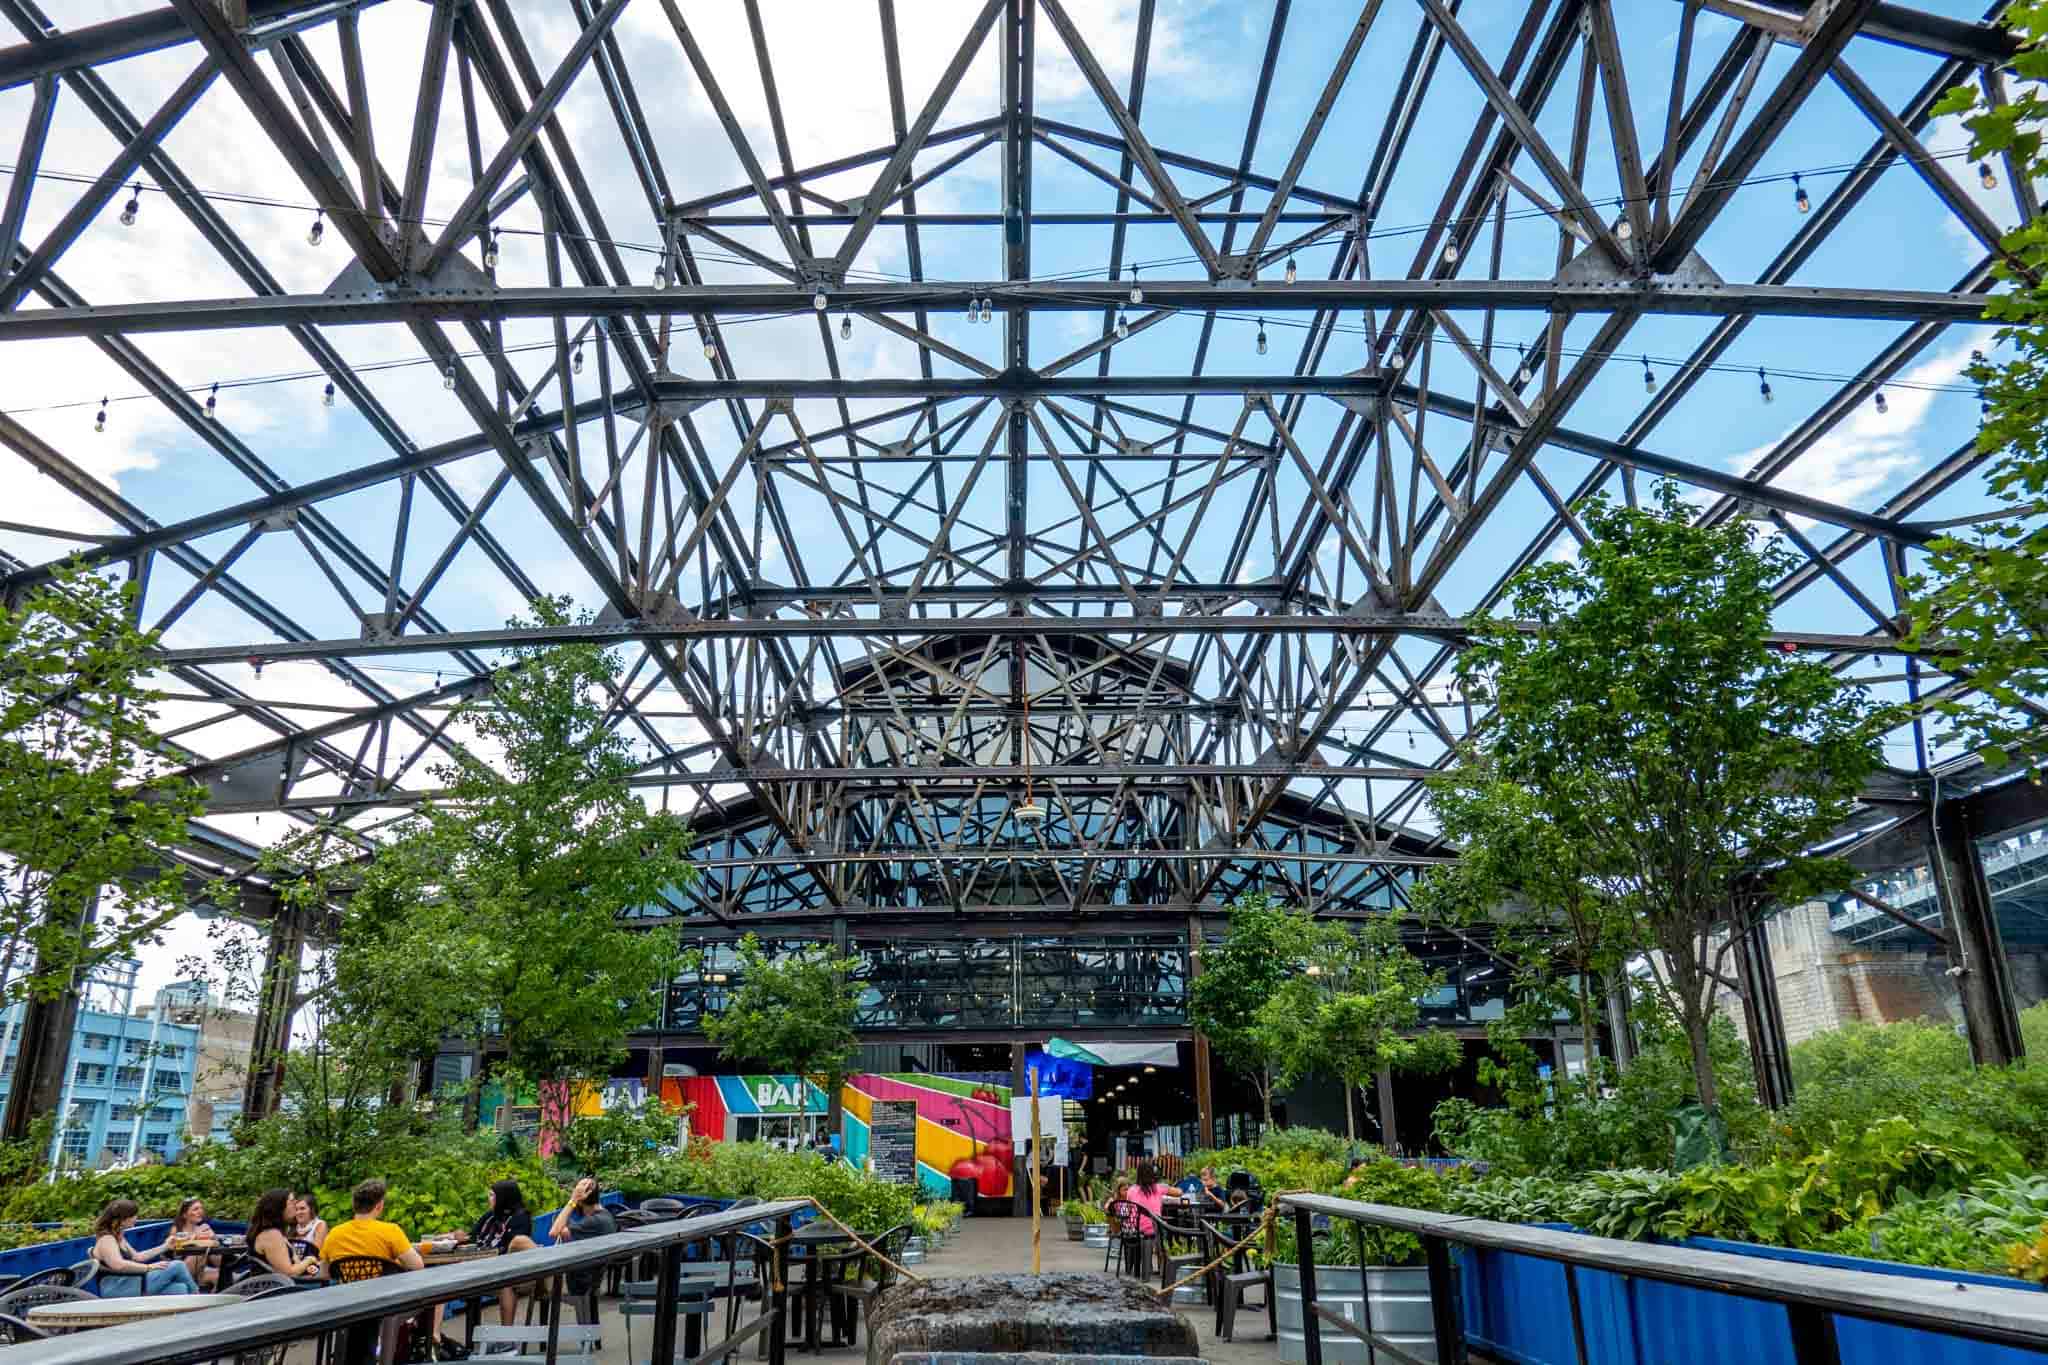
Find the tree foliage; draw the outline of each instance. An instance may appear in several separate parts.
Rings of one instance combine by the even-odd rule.
[[[1252,1082],[1262,1098],[1266,1127],[1272,1127],[1273,1069],[1267,1036],[1258,1027],[1258,1009],[1281,989],[1292,969],[1290,963],[1299,946],[1305,916],[1278,903],[1267,893],[1246,893],[1230,905],[1226,937],[1219,943],[1204,945],[1199,969],[1189,988],[1189,1023],[1208,1040],[1214,1058]]]
[[[842,1078],[857,1049],[856,1019],[861,987],[853,975],[855,961],[815,946],[771,956],[750,933],[738,942],[737,981],[721,1010],[705,1017],[705,1034],[727,1060],[756,1062],[773,1070],[818,1078],[835,1108]]]
[[[1820,661],[1783,652],[1769,642],[1774,587],[1795,558],[1779,544],[1756,545],[1744,520],[1697,526],[1675,486],[1664,483],[1652,508],[1593,502],[1584,516],[1593,537],[1575,561],[1531,565],[1510,580],[1507,611],[1528,628],[1499,624],[1480,631],[1458,662],[1467,690],[1494,697],[1496,710],[1475,745],[1498,778],[1522,792],[1546,825],[1574,849],[1604,897],[1634,922],[1637,941],[1652,949],[1653,986],[1691,1040],[1697,1098],[1711,1110],[1718,1100],[1707,1029],[1716,990],[1738,988],[1723,966],[1734,940],[1775,902],[1805,899],[1853,880],[1847,864],[1809,853],[1848,816],[1861,785],[1878,763],[1880,736],[1892,719]]]
[[[205,805],[204,788],[180,774],[154,733],[163,693],[151,684],[156,636],[134,625],[135,587],[68,567],[0,613],[0,921],[10,973],[0,1000],[54,997],[101,962],[130,954],[186,908],[184,869],[167,855]]]
[[[1975,694],[1943,697],[1936,704],[1952,723],[1951,737],[1977,750],[1995,767],[2015,761],[2038,775],[2048,754],[2048,731],[2037,708],[2048,693],[2048,463],[2048,222],[2038,217],[2003,237],[1993,273],[2007,286],[1987,299],[1986,316],[2002,323],[1996,338],[2012,357],[1996,362],[1978,355],[1968,372],[1984,394],[1985,412],[1976,447],[1993,458],[1983,477],[2004,515],[1942,537],[1930,546],[1926,572],[1910,581],[1913,645],[1931,650],[1935,667],[1967,677]],[[2024,0],[2006,7],[2000,20],[2025,42],[2012,63],[2016,81],[2003,104],[1990,104],[1974,83],[1952,89],[1934,108],[1937,115],[1962,115],[1973,140],[1969,154],[1988,167],[2001,166],[2006,176],[2037,183],[2048,171],[2042,132],[2048,124],[2048,96],[2040,82],[2048,77],[2048,2]]]
[[[1379,916],[1356,926],[1301,917],[1285,981],[1256,1011],[1256,1030],[1283,1082],[1291,1086],[1310,1073],[1329,1077],[1347,1086],[1347,1128],[1350,1120],[1349,1087],[1369,1093],[1382,1068],[1427,1074],[1456,1064],[1461,1052],[1456,1038],[1435,1029],[1411,1034],[1419,1022],[1422,999],[1441,979],[1404,948],[1397,919]]]

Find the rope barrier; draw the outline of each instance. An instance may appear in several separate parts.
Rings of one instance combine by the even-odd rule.
[[[1181,1288],[1201,1279],[1214,1269],[1230,1259],[1271,1227],[1277,1211],[1276,1206],[1269,1206],[1258,1222],[1245,1237],[1225,1250],[1211,1262],[1198,1268],[1174,1283],[1153,1291],[1159,1296],[1166,1297]],[[1162,1255],[1164,1249],[1162,1237]]]

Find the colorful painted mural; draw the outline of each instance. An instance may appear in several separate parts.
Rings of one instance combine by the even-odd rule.
[[[738,1120],[750,1117],[822,1117],[829,1111],[825,1091],[808,1080],[791,1075],[736,1075],[732,1076],[699,1076],[663,1079],[663,1098],[674,1103],[691,1105],[690,1128],[692,1135],[719,1141],[736,1140],[741,1131]]]
[[[993,1198],[1010,1195],[1014,1148],[1010,1136],[1009,1087],[966,1082],[922,1073],[886,1074],[862,1073],[850,1078],[843,1092],[843,1148],[849,1161],[865,1166],[868,1154],[868,1129],[873,1101],[913,1102],[917,1105],[916,1166],[920,1186],[937,1197],[948,1197],[954,1177],[973,1179],[981,1196]]]

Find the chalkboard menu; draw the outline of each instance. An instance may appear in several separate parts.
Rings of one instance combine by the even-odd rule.
[[[914,1101],[876,1101],[871,1104],[870,1135],[870,1154],[875,1174],[891,1182],[912,1184],[916,1182],[916,1150],[917,1107]]]
[[[507,1104],[500,1107],[497,1120],[499,1130],[530,1143],[537,1142],[541,1125],[541,1114],[539,1105],[528,1106]]]

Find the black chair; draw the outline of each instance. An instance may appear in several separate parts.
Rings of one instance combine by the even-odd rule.
[[[1159,1234],[1160,1287],[1162,1292],[1188,1272],[1207,1263],[1212,1257],[1208,1254],[1199,1218],[1176,1210],[1171,1213],[1164,1212],[1155,1220]],[[1205,1302],[1209,1300],[1209,1286],[1206,1276],[1203,1283]]]
[[[832,1310],[834,1338],[850,1344],[858,1340],[862,1318],[871,1311],[876,1298],[896,1281],[895,1263],[900,1264],[913,1228],[906,1222],[873,1239],[879,1258],[858,1250],[825,1258],[820,1268]],[[874,1273],[872,1279],[863,1276],[869,1269]],[[842,1324],[842,1313],[848,1319]]]
[[[58,1282],[67,1283],[73,1287],[84,1288],[90,1286],[97,1276],[100,1267],[98,1261],[89,1257],[87,1259],[77,1262],[67,1268],[69,1276],[68,1280]],[[19,1283],[8,1287],[19,1287]]]
[[[1235,1315],[1244,1304],[1247,1291],[1256,1287],[1262,1289],[1268,1322],[1268,1340],[1277,1339],[1276,1303],[1271,1267],[1250,1268],[1246,1251],[1240,1247],[1226,1265],[1219,1266],[1210,1276],[1212,1295],[1217,1309],[1215,1337],[1226,1342],[1232,1340]],[[1214,1260],[1242,1239],[1249,1230],[1202,1220],[1206,1260]]]
[[[251,1299],[263,1297],[269,1294],[294,1288],[299,1282],[288,1276],[274,1271],[247,1275],[218,1292],[225,1294]]]
[[[639,1212],[650,1217],[654,1221],[665,1221],[672,1220],[681,1215],[684,1207],[682,1201],[670,1198],[657,1198],[642,1201],[639,1207]]]
[[[81,1264],[89,1270],[97,1268],[97,1262],[90,1260],[68,1266],[50,1267],[20,1278],[8,1287],[11,1291],[43,1285],[79,1287]]]
[[[1151,1253],[1158,1239],[1157,1224],[1149,1210],[1128,1200],[1113,1200],[1107,1209],[1111,1230],[1110,1242],[1105,1255],[1105,1271],[1109,1270],[1112,1257],[1118,1259],[1118,1274],[1149,1280],[1151,1270]],[[1144,1231],[1151,1224],[1152,1231]]]
[[[411,1316],[407,1313],[373,1323],[364,1323],[337,1329],[324,1359],[369,1359],[371,1343],[377,1343],[380,1349],[389,1343],[389,1359],[404,1359],[410,1336]],[[333,1284],[354,1283],[381,1278],[401,1268],[396,1263],[385,1258],[371,1255],[345,1255],[326,1260],[325,1265]]]
[[[49,1334],[41,1331],[18,1317],[6,1314],[0,1314],[0,1344],[8,1345],[23,1344],[47,1339]]]
[[[683,1274],[678,1277],[676,1314],[684,1319],[680,1359],[693,1359],[702,1351],[704,1325],[713,1311],[712,1292],[716,1283],[709,1277]],[[620,1313],[627,1329],[627,1365],[639,1365],[632,1343],[632,1320],[637,1317],[652,1318],[657,1312],[660,1283],[656,1280],[622,1282]]]
[[[81,1301],[94,1301],[98,1296],[78,1288],[46,1282],[41,1284],[21,1286],[0,1295],[0,1314],[25,1320],[30,1309],[50,1304]]]

